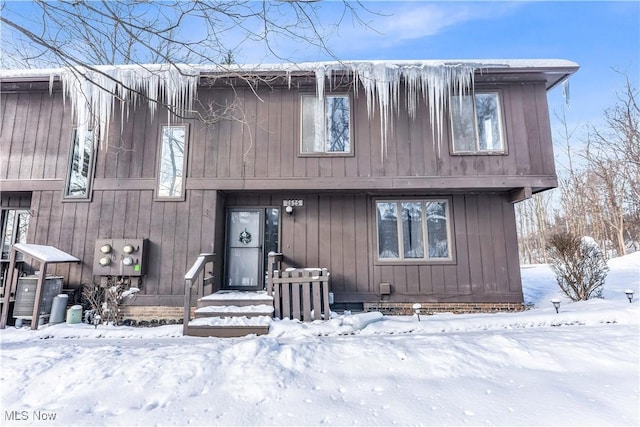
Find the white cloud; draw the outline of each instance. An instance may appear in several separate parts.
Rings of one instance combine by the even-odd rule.
[[[411,40],[415,40],[440,34],[451,27],[474,21],[502,19],[506,15],[521,7],[525,3],[481,2],[470,3],[454,2],[445,3],[441,2],[432,3],[422,2],[367,2],[363,3],[372,13],[363,12],[370,30],[356,24],[349,27],[343,25],[338,33],[341,41],[331,40],[337,51],[353,50],[358,46],[371,46],[371,43],[377,43],[382,46],[389,47]],[[344,46],[344,40],[349,40],[348,44]]]

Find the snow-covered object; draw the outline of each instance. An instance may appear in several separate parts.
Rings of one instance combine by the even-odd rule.
[[[366,313],[361,313],[352,315],[348,315],[344,317],[342,324],[345,325],[352,326],[354,330],[360,330],[364,328],[368,325],[375,322],[379,321],[383,319],[382,313],[378,312],[368,312]]]

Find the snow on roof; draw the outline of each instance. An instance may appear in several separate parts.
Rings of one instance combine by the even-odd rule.
[[[281,73],[312,72],[321,67],[325,68],[349,70],[362,64],[366,64],[391,68],[420,68],[438,66],[452,66],[471,65],[480,70],[550,70],[555,68],[564,69],[576,69],[580,66],[575,62],[563,59],[452,59],[448,60],[373,60],[331,61],[266,64],[239,64],[223,65],[219,64],[203,65],[192,65],[180,64],[176,65],[186,74],[197,73],[202,75],[213,74],[246,73]],[[0,79],[39,78],[53,76],[60,77],[68,68],[49,68],[47,69],[20,69],[0,70]],[[173,67],[166,64],[148,64],[136,65],[103,65],[91,67],[97,71],[107,72],[116,69],[127,71],[145,70],[151,72],[163,72]]]
[[[13,247],[24,254],[32,257],[44,262],[49,263],[79,262],[79,259],[59,249],[52,246],[17,243]]]

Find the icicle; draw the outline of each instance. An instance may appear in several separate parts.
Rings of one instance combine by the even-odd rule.
[[[570,82],[568,78],[562,82],[562,95],[564,99],[567,106],[568,107],[570,107]]]
[[[79,67],[63,69],[60,78],[62,82],[64,98],[69,97],[72,105],[73,114],[81,133],[92,127],[100,134],[101,148],[108,139],[109,125],[116,101],[119,100],[122,111],[121,119],[128,118],[130,113],[130,104],[136,104],[140,92],[148,98],[148,105],[152,118],[157,108],[157,103],[166,103],[172,110],[182,114],[192,109],[200,72],[188,66],[181,66],[181,70],[165,65],[154,65],[152,66],[100,66],[93,70]],[[80,144],[84,143],[81,137]],[[50,80],[54,79],[52,73]]]
[[[324,89],[325,79],[330,78],[337,71],[351,71],[354,81],[354,94],[357,95],[358,87],[362,85],[366,97],[368,117],[372,118],[377,108],[380,116],[381,156],[386,156],[388,135],[393,129],[393,113],[399,114],[401,81],[404,81],[407,111],[412,119],[416,118],[418,102],[421,97],[428,106],[434,146],[439,158],[444,127],[444,113],[450,97],[453,93],[462,93],[473,87],[475,71],[481,68],[480,64],[464,63],[439,63],[429,64],[418,62],[414,63],[398,64],[381,62],[316,63],[315,72],[318,98],[324,97]]]

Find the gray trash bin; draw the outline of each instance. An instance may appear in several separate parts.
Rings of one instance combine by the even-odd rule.
[[[68,300],[68,295],[64,294],[58,294],[53,300],[49,322],[51,324],[55,324],[64,322],[65,320],[66,309]]]

